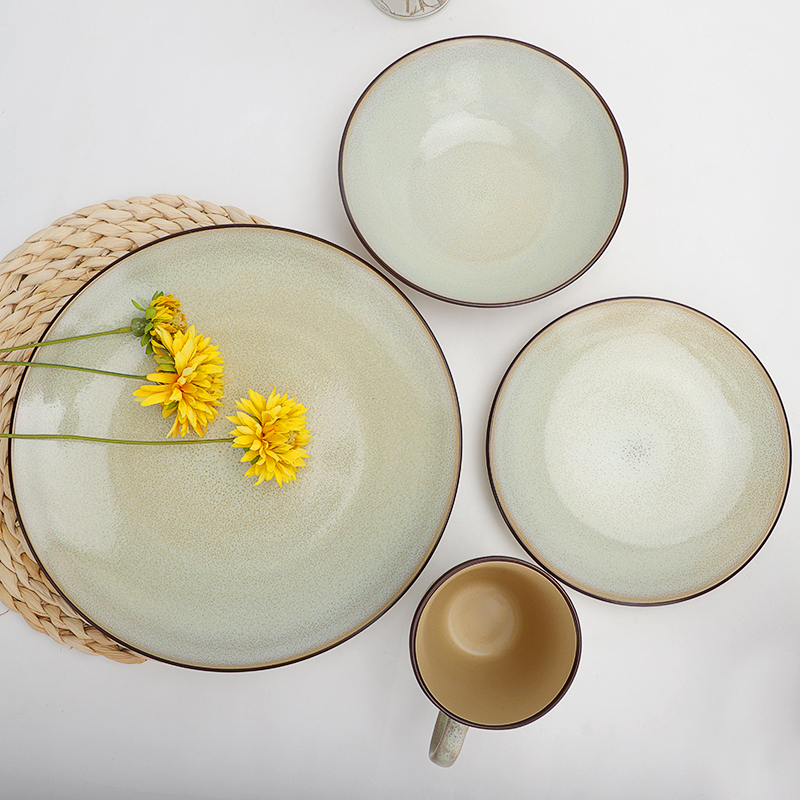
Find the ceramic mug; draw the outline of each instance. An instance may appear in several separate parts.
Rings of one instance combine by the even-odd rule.
[[[567,594],[554,579],[530,563],[508,557],[497,556],[475,559],[454,567],[433,584],[419,604],[411,625],[410,646],[413,670],[422,690],[439,709],[428,755],[439,766],[451,766],[457,758],[469,726],[490,729],[506,729],[525,725],[544,715],[563,697],[575,677],[581,654],[581,634],[578,616]]]

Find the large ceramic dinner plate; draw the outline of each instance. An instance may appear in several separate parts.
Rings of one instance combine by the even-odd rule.
[[[509,305],[533,300],[560,289],[586,271],[605,249],[619,224],[627,192],[627,162],[621,134],[610,110],[593,86],[571,66],[548,52],[516,40],[479,36],[443,40],[415,50],[388,67],[370,84],[356,104],[347,123],[340,147],[340,187],[345,209],[358,236],[376,259],[396,276],[417,289],[444,300],[478,306]]]
[[[234,426],[223,418],[251,388],[267,396],[273,387],[305,404],[311,437],[307,466],[298,471],[296,483],[254,485],[239,460],[243,452],[226,444],[139,446],[56,440],[14,439],[11,457],[13,489],[24,532],[49,578],[85,618],[128,647],[154,658],[190,667],[224,670],[251,669],[288,663],[320,652],[352,636],[385,611],[414,581],[438,543],[454,500],[461,453],[459,413],[453,383],[441,351],[421,316],[399,291],[367,264],[333,245],[294,231],[256,226],[208,228],[166,238],[122,258],[85,286],[62,311],[47,334],[52,339],[125,326],[134,314],[131,298],[145,306],[158,289],[179,298],[191,324],[218,346],[225,360],[226,384],[221,415],[209,428],[208,438],[226,437]],[[140,381],[29,366],[18,396],[13,422],[16,433],[56,433],[143,440],[163,440],[170,426],[156,406],[142,408],[132,394]],[[117,335],[40,348],[40,360],[139,374],[151,372],[154,365],[134,337]]]
[[[661,604],[687,599],[716,587],[741,569],[757,553],[776,523],[787,492],[790,469],[790,438],[784,409],[772,381],[754,354],[731,331],[702,313],[679,304],[651,298],[621,298],[588,305],[561,317],[534,337],[513,361],[496,394],[488,429],[488,461],[491,481],[501,513],[522,545],[541,564],[567,584],[596,597],[624,604]]]

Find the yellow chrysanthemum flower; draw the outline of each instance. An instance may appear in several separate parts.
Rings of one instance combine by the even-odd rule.
[[[175,412],[176,417],[172,428],[167,436],[184,436],[190,427],[200,436],[204,436],[207,427],[216,417],[224,386],[223,374],[224,364],[217,347],[210,344],[210,339],[196,333],[195,327],[191,326],[187,331],[177,331],[174,335],[165,329],[158,344],[156,357],[160,370],[146,377],[155,385],[145,385],[133,392],[144,407],[158,403],[163,404],[162,415],[165,419]]]
[[[154,347],[159,345],[165,333],[173,336],[179,332],[185,332],[187,328],[187,320],[185,314],[180,308],[180,302],[172,294],[166,295],[162,292],[156,292],[145,310],[137,302],[131,301],[139,310],[144,312],[145,317],[132,320],[131,327],[135,335],[141,337],[141,345],[146,347],[148,353],[152,353]]]
[[[187,331],[187,320],[185,314],[180,308],[180,302],[172,294],[166,295],[162,294],[152,299],[149,308],[153,308],[153,314],[151,320],[153,326],[151,337],[160,339],[163,333],[174,334]]]
[[[242,412],[226,418],[237,426],[230,434],[235,437],[232,446],[246,449],[240,462],[252,462],[245,475],[259,476],[254,485],[273,478],[280,485],[285,481],[296,481],[296,469],[305,465],[306,452],[304,448],[311,437],[306,427],[306,408],[285,394],[277,396],[274,387],[268,399],[253,390],[249,390],[249,399],[242,398],[235,406]]]

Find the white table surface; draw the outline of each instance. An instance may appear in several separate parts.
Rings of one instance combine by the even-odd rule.
[[[5,254],[61,215],[109,199],[168,192],[239,207],[274,223],[315,234],[366,257],[342,210],[337,181],[337,154],[344,123],[361,90],[389,63],[418,46],[450,36],[485,33],[521,39],[555,53],[584,74],[608,101],[624,134],[630,163],[630,191],[621,226],[606,253],[582,278],[549,298],[517,308],[480,310],[447,304],[407,290],[438,338],[453,372],[463,415],[464,461],[456,504],[442,540],[418,581],[386,615],[346,644],[298,664],[255,673],[215,674],[155,663],[129,667],[71,650],[32,630],[16,612],[0,615],[0,794],[9,800],[247,800],[254,798],[470,798],[788,800],[800,796],[800,511],[795,490],[765,547],[743,571],[714,591],[684,603],[654,608],[623,608],[570,591],[583,626],[583,660],[566,699],[540,721],[512,731],[471,730],[456,766],[446,771],[428,762],[427,745],[436,713],[415,682],[406,648],[411,615],[427,586],[446,569],[468,558],[494,553],[525,557],[497,511],[485,475],[484,440],[487,415],[497,383],[518,349],[547,322],[586,302],[626,294],[655,295],[695,306],[734,330],[762,360],[782,395],[791,422],[800,418],[798,231],[800,196],[798,5],[791,0],[677,0],[533,3],[526,0],[452,0],[443,11],[425,20],[399,21],[382,14],[369,0],[264,0],[248,2],[41,2],[3,3],[0,13],[0,249]]]

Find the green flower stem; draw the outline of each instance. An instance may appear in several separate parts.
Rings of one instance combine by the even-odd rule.
[[[127,440],[64,434],[24,434],[0,433],[0,439],[57,439],[129,445],[188,445],[210,443],[229,443],[234,441],[234,437],[210,439],[170,440]]]
[[[147,376],[138,375],[108,371],[104,370],[53,363],[21,361],[0,360],[0,366],[7,365],[45,367],[55,368],[92,373],[111,376],[135,379],[144,381],[148,380]]]
[[[14,346],[10,347],[0,348],[0,353],[10,352],[18,350],[22,350],[56,344],[110,335],[128,333],[132,332],[132,326],[127,326],[111,330],[57,339],[47,340],[39,342]]]

